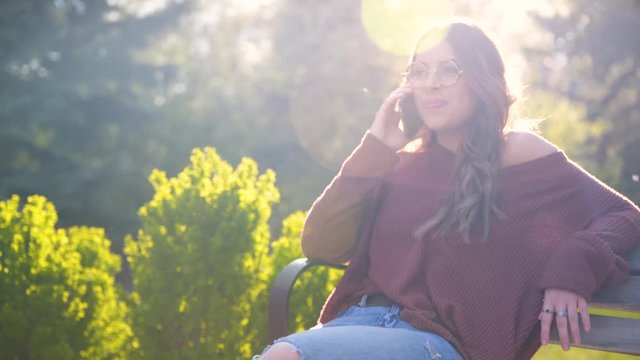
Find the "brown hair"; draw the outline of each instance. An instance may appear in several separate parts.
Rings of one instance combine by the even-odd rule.
[[[466,80],[477,99],[477,106],[471,118],[465,123],[463,139],[457,151],[455,170],[455,189],[448,201],[432,218],[416,230],[416,236],[421,237],[430,232],[440,235],[446,235],[456,231],[462,235],[465,242],[469,243],[471,234],[481,225],[483,232],[482,241],[487,240],[490,228],[490,221],[493,214],[501,215],[495,204],[495,181],[501,165],[501,150],[503,142],[503,132],[507,122],[510,107],[514,101],[506,84],[504,63],[495,45],[478,26],[464,22],[455,22],[442,27],[434,28],[427,32],[418,40],[410,61],[414,61],[416,53],[437,33],[444,35],[441,39],[451,45],[456,54]]]

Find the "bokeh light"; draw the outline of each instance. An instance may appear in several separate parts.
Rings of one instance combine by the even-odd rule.
[[[415,40],[426,27],[433,22],[454,16],[454,8],[452,2],[448,0],[362,0],[361,9],[361,18],[362,24],[368,36],[377,47],[387,52],[399,55],[407,55],[411,53]]]

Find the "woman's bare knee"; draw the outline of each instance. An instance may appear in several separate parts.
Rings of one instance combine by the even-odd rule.
[[[271,346],[260,358],[260,360],[301,360],[301,359],[295,347],[288,343],[284,342],[280,342]]]

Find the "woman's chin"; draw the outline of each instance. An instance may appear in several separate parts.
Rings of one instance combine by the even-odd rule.
[[[443,118],[438,118],[432,117],[424,121],[425,126],[431,131],[438,133],[442,133],[455,132],[460,131],[462,125],[451,119],[442,117]]]
[[[431,131],[437,132],[445,130],[448,128],[448,123],[444,120],[435,119],[431,119],[427,121],[425,121],[425,123],[426,127]]]

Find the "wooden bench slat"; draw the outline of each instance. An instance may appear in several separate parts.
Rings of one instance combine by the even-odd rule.
[[[608,351],[612,351],[634,355],[640,355],[640,320],[591,315],[592,330],[589,333],[582,331],[581,335],[583,344],[579,347]],[[551,338],[553,343],[558,343],[558,337],[557,330],[553,329]]]
[[[625,311],[635,311],[640,312],[640,276],[630,276],[625,282],[614,288],[604,288],[594,294],[590,305],[594,307],[611,309]]]

